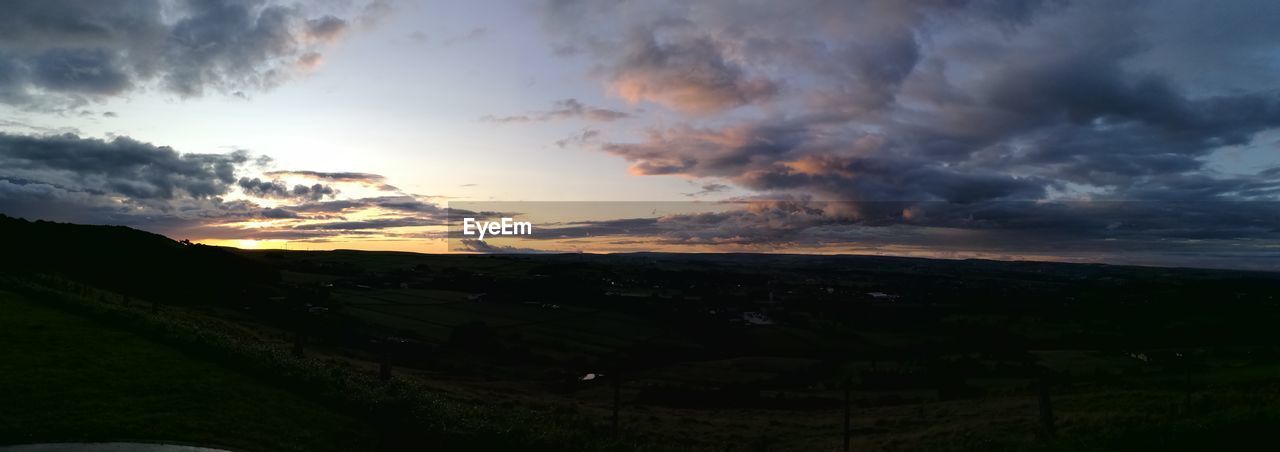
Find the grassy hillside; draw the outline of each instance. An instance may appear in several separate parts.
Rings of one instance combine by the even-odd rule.
[[[4,259],[0,259],[0,272],[15,274],[49,273],[58,274],[135,297],[157,296],[169,303],[211,302],[232,297],[260,297],[269,285],[278,280],[278,271],[243,258],[228,249],[175,241],[163,236],[120,226],[93,226],[18,219],[0,215],[0,236],[12,238],[4,247]]]
[[[0,413],[0,444],[79,440],[90,441],[124,440],[180,442],[258,451],[316,450],[358,450],[372,441],[360,421],[303,396],[160,343],[34,302],[7,291],[0,294],[0,387],[5,388]]]
[[[145,338],[81,356],[26,347],[9,361],[63,372],[111,356],[163,343],[193,360],[249,375],[249,383],[222,379],[195,386],[173,383],[186,377],[153,369],[175,397],[219,399],[209,410],[239,413],[235,399],[221,396],[245,384],[287,389],[281,393],[354,418],[352,438],[373,437],[378,448],[416,449],[423,444],[458,450],[841,450],[845,397],[851,407],[850,431],[854,450],[1105,450],[1153,445],[1169,450],[1263,439],[1280,403],[1280,274],[1271,273],[1044,263],[934,260],[853,256],[745,255],[424,255],[408,253],[243,251],[178,242],[130,229],[0,219],[0,229],[28,238],[0,272],[0,280],[43,302]],[[132,384],[146,378],[112,373],[98,393],[77,394],[84,382],[10,370],[0,385],[37,385],[51,410],[22,412],[26,423],[11,432],[45,432],[50,439],[134,435],[127,427],[84,421],[139,393]],[[217,436],[201,424],[170,424],[156,436],[196,441]],[[288,428],[322,423],[289,415],[293,408],[256,414]],[[79,336],[75,327],[26,327],[16,337]],[[294,443],[246,431],[241,443],[256,451]],[[1053,416],[1040,416],[1040,400],[1052,399]],[[155,410],[188,403],[157,398]],[[263,405],[279,396],[263,393],[253,397]]]

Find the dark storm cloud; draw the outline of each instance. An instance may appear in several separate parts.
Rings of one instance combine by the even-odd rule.
[[[702,177],[722,177],[744,187],[762,191],[799,191],[831,199],[868,200],[944,200],[963,203],[1006,198],[1034,198],[1042,195],[1049,182],[1036,177],[1018,177],[980,168],[962,169],[944,166],[920,157],[890,152],[880,136],[868,135],[845,137],[837,140],[802,126],[778,123],[774,125],[757,125],[714,130],[680,127],[651,133],[647,141],[640,143],[606,143],[602,149],[631,161],[633,173],[645,175],[675,174]]]
[[[332,197],[336,195],[338,191],[329,186],[321,184],[315,184],[308,186],[297,184],[292,188],[291,193],[294,197],[303,198],[314,200],[318,200],[327,197]]]
[[[0,213],[20,217],[93,224],[115,224],[126,225],[181,238],[208,239],[294,239],[319,240],[341,236],[366,235],[385,228],[445,224],[446,209],[395,190],[396,195],[325,201],[339,195],[336,188],[322,183],[289,185],[271,176],[267,179],[240,174],[258,172],[270,159],[254,158],[244,151],[222,154],[181,153],[171,148],[120,137],[109,140],[83,138],[73,135],[32,136],[0,134]],[[336,182],[382,184],[383,176],[364,173],[321,173],[305,171],[279,171],[272,174],[306,177]],[[346,220],[343,215],[370,212],[380,215],[376,219],[357,221]],[[293,203],[267,208],[260,204],[263,200]],[[264,222],[250,228],[238,223],[247,221]],[[250,199],[227,200],[241,193]]]
[[[101,97],[120,94],[151,85],[187,98],[211,92],[236,93],[270,88],[308,66],[304,60],[318,61],[320,46],[339,37],[349,27],[346,20],[335,16],[310,13],[304,6],[280,4],[263,0],[226,0],[165,2],[150,0],[105,0],[88,2],[63,0],[18,0],[0,5],[0,102],[34,108],[59,109]]]
[[[483,116],[481,121],[503,123],[516,123],[539,122],[561,119],[582,119],[590,121],[606,122],[629,118],[630,114],[620,111],[584,105],[575,99],[571,98],[556,102],[551,110],[527,115],[503,116]]]
[[[1215,62],[1188,77],[1185,65],[1172,63],[1171,52],[1204,36],[1195,30],[1216,26],[1209,18],[1252,24],[1246,8],[1197,6],[1193,2],[1015,1],[865,1],[841,2],[661,3],[625,6],[557,1],[549,4],[547,20],[561,40],[597,61],[611,89],[632,100],[657,102],[679,112],[695,113],[684,125],[651,129],[641,141],[600,143],[601,149],[630,161],[633,174],[717,178],[757,192],[838,200],[978,203],[1051,199],[1054,195],[1110,200],[1274,200],[1280,184],[1274,174],[1220,174],[1206,170],[1206,162],[1225,147],[1250,145],[1259,133],[1280,127],[1280,83],[1264,78],[1240,79],[1232,73],[1255,64],[1237,45],[1260,57],[1280,50],[1280,30],[1259,26],[1245,28],[1256,36],[1213,37],[1233,50],[1204,59]],[[741,95],[744,80],[758,80],[771,86],[763,97]],[[745,106],[756,106],[709,118],[701,115]],[[1248,2],[1266,10],[1268,2]]]
[[[121,224],[171,234],[206,225],[260,218],[295,218],[294,214],[282,209],[263,209],[252,200],[224,200],[236,185],[243,188],[251,179],[236,177],[254,162],[248,153],[241,151],[225,154],[183,154],[169,148],[122,137],[107,140],[83,138],[72,135],[28,136],[0,134],[0,213],[23,217],[95,224]],[[309,187],[308,194],[296,198],[311,199]],[[264,182],[256,188],[262,192]]]
[[[28,136],[0,134],[0,174],[45,182],[82,191],[120,195],[135,200],[169,200],[181,197],[206,198],[225,195],[234,181],[237,168],[250,160],[246,152],[226,154],[181,154],[170,148],[141,142],[125,137],[109,140],[82,138],[72,135],[44,136]]]
[[[264,217],[259,206],[249,201],[225,201],[220,198],[202,198],[180,197],[166,200],[148,199],[137,200],[114,194],[44,182],[24,181],[0,175],[0,213],[17,217],[92,224],[126,225],[175,236],[190,228],[230,221],[238,221]]]
[[[274,199],[307,199],[315,201],[327,197],[331,198],[337,194],[337,190],[330,186],[316,183],[310,186],[297,184],[290,188],[284,183],[278,180],[263,180],[256,178],[243,177],[237,183],[244,193],[256,197]]]
[[[239,180],[237,184],[246,194],[263,198],[285,198],[289,197],[289,192],[288,187],[281,182],[277,181],[265,181],[255,177],[251,179],[246,177]]]
[[[94,95],[111,95],[118,94],[130,88],[132,83],[129,74],[119,67],[115,56],[102,49],[53,49],[29,60],[29,76],[34,85],[45,90]]]
[[[800,200],[807,208],[785,203],[724,212],[661,218],[645,234],[670,243],[809,244],[897,244],[926,247],[971,244],[993,251],[1019,249],[1066,253],[1087,249],[1123,259],[1126,249],[1164,250],[1182,263],[1195,254],[1260,258],[1276,255],[1257,252],[1277,244],[1276,201],[1280,200],[1280,172],[1223,157],[1240,149],[1258,155],[1275,146],[1257,138],[1280,128],[1280,82],[1275,78],[1280,31],[1264,18],[1280,11],[1275,2],[1252,0],[1218,4],[1187,0],[1116,2],[1093,0],[965,0],[742,2],[595,2],[547,1],[545,20],[557,53],[588,59],[608,91],[632,101],[662,104],[672,118],[635,139],[598,142],[599,149],[629,161],[633,175],[675,175],[700,184],[709,179],[752,191],[755,198]],[[584,224],[572,234],[610,234],[618,231],[605,224]],[[1274,166],[1274,156],[1262,156],[1263,165]]]
[[[562,54],[586,53],[600,61],[599,75],[609,83],[614,92],[632,101],[650,101],[687,113],[710,114],[748,105],[771,103],[796,94],[783,92],[819,79],[828,84],[822,92],[859,101],[859,109],[879,109],[893,102],[898,88],[923,58],[921,27],[934,20],[979,20],[1004,30],[1015,29],[1031,21],[1036,12],[1059,2],[1045,1],[992,0],[799,2],[734,1],[625,3],[548,0],[545,17],[548,28],[560,39],[555,48]]]

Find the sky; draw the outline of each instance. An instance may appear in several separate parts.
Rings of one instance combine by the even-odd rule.
[[[492,1],[446,2],[371,0],[54,1],[6,1],[0,11],[0,214],[90,224],[120,224],[204,243],[254,248],[403,250],[425,252],[650,251],[844,253],[1049,260],[1280,270],[1280,27],[1280,4],[1271,1],[891,0],[807,1]],[[519,241],[449,243],[445,235],[450,214],[485,211],[538,219],[539,235]]]

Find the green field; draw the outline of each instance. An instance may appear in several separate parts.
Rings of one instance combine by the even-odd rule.
[[[178,442],[257,451],[290,450],[359,450],[370,441],[359,421],[293,392],[261,382],[249,376],[167,346],[42,305],[8,292],[0,292],[0,387],[4,388],[0,400],[0,444],[64,441],[105,441]]]

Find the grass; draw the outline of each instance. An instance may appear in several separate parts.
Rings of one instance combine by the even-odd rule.
[[[178,408],[205,404],[211,412],[246,413],[200,424],[172,419],[198,419],[203,413],[167,414],[176,403],[164,400],[122,418],[139,425],[121,435],[115,420],[93,419],[95,413],[158,395],[132,385],[149,377],[129,374],[160,359],[112,356],[122,351],[139,352],[136,342],[97,347],[98,333],[71,333],[94,346],[88,354],[107,363],[81,365],[80,350],[55,351],[41,361],[28,352],[14,361],[15,337],[40,337],[40,324],[62,335],[65,328],[55,321],[27,321],[20,330],[9,317],[0,321],[0,445],[39,422],[55,425],[65,417],[77,422],[44,435],[59,440],[80,439],[85,431],[107,439],[168,438],[254,450],[374,449],[354,439],[378,430],[379,419],[401,421],[414,445],[430,444],[444,450],[668,450],[676,447],[748,450],[768,444],[768,450],[839,450],[841,409],[700,409],[632,402],[647,385],[681,382],[705,386],[742,380],[764,381],[821,363],[798,352],[821,345],[822,335],[789,326],[748,329],[743,338],[761,343],[757,350],[777,353],[678,363],[631,376],[623,390],[623,441],[612,441],[606,428],[612,391],[604,384],[565,394],[551,394],[539,383],[560,377],[505,373],[480,381],[398,366],[392,383],[379,382],[368,362],[335,359],[342,351],[309,347],[305,358],[293,357],[278,334],[246,335],[236,320],[217,319],[180,306],[169,306],[152,315],[141,299],[124,309],[116,299],[54,280],[43,285],[69,297],[49,304],[94,319],[88,325],[153,346],[163,344],[187,360],[247,378],[249,384],[302,397],[319,412],[347,414],[365,425],[321,429],[313,439],[304,430],[281,438],[275,432],[329,423],[288,418],[309,408],[266,410],[230,398],[223,392],[247,392],[225,379],[167,386],[169,397],[183,396]],[[1118,350],[1054,349],[1033,351],[1042,365],[1072,375],[1053,395],[1059,435],[1041,436],[1034,393],[1026,377],[996,373],[967,380],[987,392],[955,401],[921,388],[856,391],[853,426],[855,450],[1142,450],[1146,449],[1203,450],[1231,439],[1269,440],[1266,428],[1277,420],[1278,366],[1253,357],[1254,346],[1209,360],[1184,383],[1184,375],[1161,362],[1143,363]],[[643,316],[569,306],[554,310],[511,304],[451,301],[464,292],[374,289],[365,291],[334,290],[337,301],[351,303],[341,308],[373,324],[392,325],[438,340],[448,337],[449,326],[480,318],[514,342],[549,351],[621,345],[655,332]],[[10,375],[11,366],[62,368],[61,373],[93,372],[99,377],[58,376],[45,387],[69,388],[43,402],[24,399],[10,403],[9,387],[22,398],[30,385],[45,384],[45,376]],[[786,391],[788,396],[841,397],[840,390],[828,384]],[[847,369],[894,366],[923,367],[919,362],[876,360],[845,363]],[[875,335],[875,343],[910,344],[920,341],[909,331]],[[182,363],[149,372],[167,372],[160,383],[189,379]],[[260,423],[230,444],[216,435]],[[288,400],[264,391],[248,398],[280,405]],[[106,365],[121,366],[110,373],[86,371]],[[9,316],[8,299],[0,299],[0,315]],[[32,406],[47,408],[47,413],[25,413]],[[26,427],[10,427],[21,416]],[[84,400],[98,400],[88,408],[80,407]],[[1193,388],[1185,406],[1185,387]],[[874,334],[857,334],[860,341]]]
[[[281,412],[229,411],[220,406],[200,407],[235,422],[257,422],[258,416],[271,415],[263,430],[269,433],[221,445],[249,444],[248,450],[419,450],[428,443],[436,450],[511,450],[517,448],[528,451],[671,450],[625,432],[622,438],[614,440],[600,426],[576,414],[556,412],[545,405],[524,405],[521,410],[508,403],[497,406],[472,400],[444,399],[435,390],[412,379],[398,377],[389,382],[379,382],[374,375],[343,361],[315,356],[295,357],[278,347],[244,336],[243,332],[164,308],[158,316],[141,309],[121,307],[119,295],[85,296],[86,288],[52,276],[24,280],[0,278],[22,297],[6,294],[6,298],[45,309],[54,308],[92,319],[88,325],[127,336],[129,332],[173,348],[173,352],[204,358],[227,368],[247,372],[248,378],[273,384],[327,407],[326,411],[343,413],[355,420],[347,431],[317,424],[314,430],[331,433],[342,439],[320,438],[308,443],[288,437],[269,437],[276,421],[291,429],[308,418],[292,414],[297,408],[284,408]],[[57,441],[84,440],[83,426],[73,426],[47,435]],[[102,408],[120,389],[109,389],[113,392],[88,394],[84,400],[95,400],[94,405]],[[164,377],[178,391],[201,392],[180,381],[181,376]],[[65,380],[42,383],[48,388],[57,388],[55,398],[65,398]],[[199,432],[189,432],[175,441],[202,443]],[[288,401],[263,393],[255,403],[264,404]],[[76,356],[59,357],[64,372],[75,366]],[[31,442],[35,439],[9,440],[0,431],[0,442]],[[173,427],[175,432],[194,427],[183,423]],[[109,439],[133,439],[113,432]],[[132,351],[135,344],[119,345],[121,349]],[[114,379],[130,379],[127,374],[109,376]],[[54,334],[62,335],[61,328],[53,327]]]
[[[372,439],[358,421],[310,399],[160,343],[25,299],[13,293],[0,292],[0,384],[4,389],[0,404],[0,444],[64,441],[128,441],[190,443],[259,451],[363,449]]]

